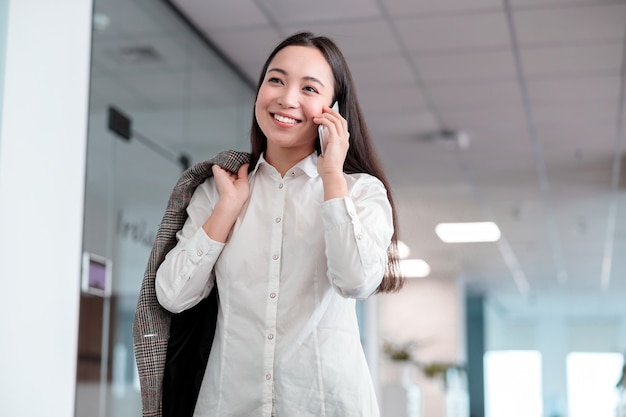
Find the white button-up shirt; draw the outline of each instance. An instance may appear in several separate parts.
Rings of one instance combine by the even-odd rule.
[[[226,244],[209,239],[202,227],[220,197],[211,178],[196,189],[188,208],[188,219],[177,235],[178,243],[169,253],[157,272],[156,291],[160,303],[174,314],[191,307],[207,296],[216,282],[219,290],[219,306],[216,333],[194,416],[205,416],[352,417],[379,416],[379,410],[360,341],[354,298],[366,298],[375,291],[382,279],[387,262],[387,251],[393,232],[391,208],[383,184],[375,177],[365,174],[345,174],[350,196],[323,201],[323,183],[317,171],[317,156],[313,153],[295,166],[283,177],[261,157],[250,176],[250,196],[240,213]]]

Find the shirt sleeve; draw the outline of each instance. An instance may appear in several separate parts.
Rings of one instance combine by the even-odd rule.
[[[343,297],[366,298],[376,290],[384,275],[388,260],[387,253],[394,232],[391,206],[384,186],[377,178],[361,173],[353,184],[348,197],[333,199],[323,202],[321,208],[325,231],[325,249],[330,283]]]
[[[210,178],[196,189],[187,208],[188,217],[182,229],[176,233],[177,244],[166,256],[156,273],[155,288],[158,301],[164,308],[173,313],[178,313],[192,307],[208,296],[214,285],[215,279],[213,272],[213,267],[225,244],[213,240],[207,235],[202,226],[211,213],[214,206],[211,196],[211,182]]]

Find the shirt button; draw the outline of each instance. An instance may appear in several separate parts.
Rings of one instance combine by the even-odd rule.
[[[198,249],[197,252],[197,256],[202,256],[203,254],[203,253],[202,249]]]
[[[269,334],[268,336],[268,340],[273,340],[274,336],[273,334]]]
[[[359,240],[363,239],[362,238],[362,235],[361,234],[357,234],[356,238]]]
[[[289,174],[293,177],[295,176],[295,172],[293,171]]]
[[[276,292],[275,294],[274,292],[270,294],[270,298],[274,299],[275,297],[276,299]]]
[[[280,217],[277,217],[275,220],[276,223],[280,223],[281,219]]]
[[[280,189],[282,189],[284,185],[282,184],[284,183],[280,183],[278,187]]]
[[[273,261],[274,260],[278,260],[279,256],[276,254],[272,256]]]
[[[271,375],[272,374],[268,373],[265,375],[266,380],[270,380],[271,379]]]

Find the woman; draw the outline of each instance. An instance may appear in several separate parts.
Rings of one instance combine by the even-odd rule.
[[[269,55],[259,80],[251,130],[252,159],[235,174],[213,165],[213,176],[197,188],[187,209],[189,217],[177,235],[177,244],[168,254],[156,273],[156,294],[161,305],[175,314],[187,310],[203,300],[216,285],[219,293],[219,307],[215,337],[196,406],[194,416],[316,416],[379,416],[379,410],[360,341],[354,302],[375,293],[399,290],[403,281],[396,272],[395,242],[395,215],[386,180],[372,150],[371,143],[356,97],[349,69],[340,51],[330,39],[302,32],[286,39]],[[319,124],[326,128],[325,150],[321,157],[317,133]],[[330,108],[337,101],[340,112]]]

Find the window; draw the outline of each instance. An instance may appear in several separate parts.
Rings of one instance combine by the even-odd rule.
[[[566,363],[567,369],[567,389],[569,417],[614,417],[617,404],[617,394],[616,385],[620,377],[624,360],[623,355],[619,353],[591,353],[573,352],[568,355]]]
[[[526,351],[509,350],[505,351],[490,351],[485,353],[484,360],[485,394],[485,407],[486,417],[542,417],[542,412],[541,353],[537,351]]]

